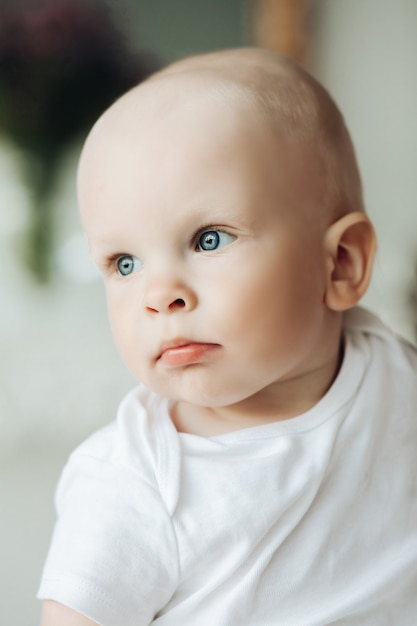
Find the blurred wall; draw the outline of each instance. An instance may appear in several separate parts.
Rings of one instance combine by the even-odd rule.
[[[343,111],[355,145],[363,180],[367,210],[375,225],[379,242],[373,282],[364,302],[399,332],[412,339],[417,315],[417,302],[413,312],[408,302],[410,289],[417,286],[415,270],[417,259],[417,4],[414,0],[351,0],[347,2],[340,0],[313,0],[312,46],[311,67],[314,73],[328,88]]]
[[[132,25],[130,31],[133,39],[140,47],[156,51],[163,61],[168,62],[187,55],[217,49],[241,46],[248,42],[248,2],[244,0],[176,0],[158,0],[151,2],[147,0],[127,0],[123,18]]]

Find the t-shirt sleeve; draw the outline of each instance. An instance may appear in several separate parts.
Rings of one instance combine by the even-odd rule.
[[[160,609],[169,601],[177,585],[178,565],[176,542],[170,516],[156,486],[133,469],[83,452],[74,453],[64,470],[56,493],[57,520],[38,595],[42,599],[51,599],[68,606],[92,619],[102,626],[140,626],[150,624]]]

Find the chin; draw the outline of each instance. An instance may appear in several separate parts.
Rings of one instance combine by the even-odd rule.
[[[230,388],[226,389],[213,386],[205,385],[203,389],[199,389],[195,385],[190,388],[173,389],[165,391],[156,391],[173,399],[173,400],[185,402],[199,407],[208,408],[224,407],[236,404],[244,400],[250,395],[241,391],[231,391]]]
[[[236,380],[236,375],[233,380],[217,375],[211,370],[195,367],[180,371],[172,371],[171,375],[162,377],[148,371],[137,375],[138,379],[150,390],[173,401],[180,401],[206,408],[224,407],[236,404],[259,392],[259,388],[244,383],[249,381]]]

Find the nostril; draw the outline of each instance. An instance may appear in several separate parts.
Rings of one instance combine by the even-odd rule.
[[[187,307],[186,302],[183,298],[179,298],[171,301],[169,304],[161,303],[157,304],[157,306],[151,306],[150,304],[145,306],[146,310],[150,313],[158,313],[166,311],[174,311],[177,309],[182,309]]]
[[[185,302],[183,299],[179,298],[172,302],[169,306],[169,308],[181,308],[185,307]]]

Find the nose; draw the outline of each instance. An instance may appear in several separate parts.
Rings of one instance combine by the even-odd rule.
[[[197,301],[196,295],[191,288],[180,282],[168,280],[160,280],[148,286],[145,293],[144,304],[146,311],[152,314],[163,313],[171,313],[183,311],[186,312],[193,310],[195,308]]]

